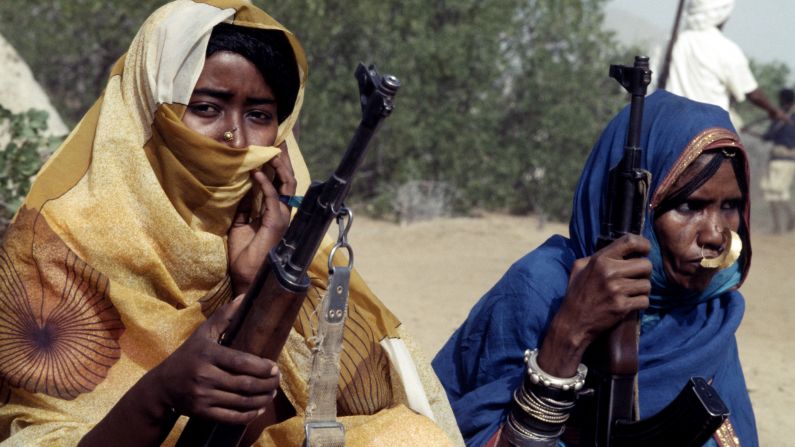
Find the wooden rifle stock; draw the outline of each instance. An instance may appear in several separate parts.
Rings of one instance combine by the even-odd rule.
[[[316,182],[311,185],[280,243],[270,251],[245,295],[240,309],[219,341],[223,345],[276,361],[280,354],[304,301],[310,282],[306,272],[330,225],[342,208],[343,201],[349,192],[354,173],[363,160],[370,140],[384,120],[393,110],[393,99],[400,86],[399,80],[391,75],[380,76],[372,65],[368,69],[360,63],[355,74],[359,84],[362,119],[342,159],[334,173],[323,183]],[[245,432],[246,425],[227,425],[191,418],[179,438],[176,447],[237,447]]]

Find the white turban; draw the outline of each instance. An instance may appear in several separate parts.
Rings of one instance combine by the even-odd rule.
[[[717,26],[725,22],[729,18],[734,6],[734,0],[690,0],[687,7],[685,19],[685,28],[692,30],[702,30]]]

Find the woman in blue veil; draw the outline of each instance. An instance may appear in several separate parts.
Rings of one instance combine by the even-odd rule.
[[[600,234],[608,172],[622,158],[629,118],[629,107],[617,115],[604,130],[586,162],[575,193],[568,238],[557,234],[515,263],[489,292],[478,301],[467,318],[433,360],[433,366],[444,387],[468,446],[498,445],[505,426],[522,425],[521,415],[511,412],[524,386],[527,367],[525,350],[534,350],[532,366],[548,376],[576,381],[583,352],[594,337],[634,310],[641,310],[638,385],[638,408],[641,419],[654,415],[671,402],[689,379],[697,375],[710,381],[732,414],[706,445],[730,445],[736,439],[744,446],[758,445],[754,417],[739,360],[735,334],[744,313],[744,298],[737,290],[748,273],[751,258],[747,156],[725,110],[659,91],[646,98],[641,143],[643,168],[652,173],[643,237],[622,238],[597,252],[595,243]],[[742,251],[735,263],[717,268],[705,267],[704,259],[721,258],[733,239],[742,241]],[[541,429],[555,428],[560,418],[538,424]],[[553,388],[551,403],[567,401]],[[557,437],[554,430],[540,433],[546,441]]]

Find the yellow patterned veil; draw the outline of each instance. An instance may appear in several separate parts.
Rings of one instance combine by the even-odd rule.
[[[73,445],[94,426],[138,379],[176,349],[209,314],[231,298],[225,235],[238,202],[250,188],[249,172],[281,153],[277,145],[286,144],[301,195],[311,180],[292,132],[301,108],[307,72],[305,53],[292,33],[246,0],[175,0],[154,12],[139,30],[128,51],[114,66],[103,94],[40,171],[27,198],[5,236],[0,251],[0,437],[13,445]],[[203,65],[211,28],[222,23],[283,31],[291,43],[299,69],[301,85],[293,112],[280,125],[274,147],[231,148],[189,130],[180,121]],[[370,415],[389,408],[424,407],[411,403],[417,387],[404,385],[417,375],[416,370],[401,368],[388,340],[399,339],[399,322],[374,296],[356,273],[351,280],[351,301],[339,385],[340,414]],[[283,373],[281,387],[301,418],[306,400],[311,338],[317,323],[314,312],[326,283],[329,243],[325,243],[309,271],[315,288],[306,301],[279,363]],[[299,421],[289,421],[282,427],[276,426],[259,442],[280,444],[299,438],[289,427],[301,428]],[[402,417],[415,419],[426,442],[437,430],[429,420],[406,410]],[[360,423],[380,432],[401,418],[382,418],[380,423],[353,418],[345,423],[351,428]],[[424,414],[433,418],[426,399]],[[177,429],[166,444],[173,442]]]

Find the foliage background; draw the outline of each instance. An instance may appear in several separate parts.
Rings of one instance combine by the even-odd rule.
[[[310,79],[300,125],[302,147],[315,178],[325,179],[341,156],[360,116],[353,71],[359,61],[376,64],[380,71],[397,75],[404,85],[398,95],[396,110],[380,131],[356,181],[350,201],[373,214],[389,218],[408,219],[399,203],[406,185],[436,185],[412,190],[421,195],[414,206],[442,201],[442,211],[466,214],[484,210],[536,213],[558,220],[567,220],[574,185],[587,152],[610,117],[626,103],[622,87],[606,76],[609,63],[629,63],[639,50],[622,45],[603,25],[605,0],[381,0],[292,0],[290,2],[255,2],[296,33],[306,49],[310,66]],[[0,4],[0,31],[27,61],[69,126],[75,124],[103,89],[110,66],[123,53],[143,20],[164,0],[39,0],[3,0]],[[789,74],[786,65],[753,65],[771,98]]]
[[[47,113],[42,111],[30,110],[26,112],[15,114],[0,105],[0,135],[5,135],[0,141],[0,197],[0,236],[3,233],[30,187],[32,177],[36,174],[46,155],[50,153],[62,142],[63,138],[46,135],[47,123]]]

